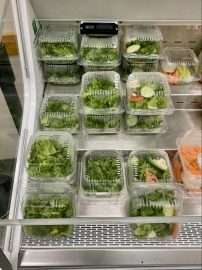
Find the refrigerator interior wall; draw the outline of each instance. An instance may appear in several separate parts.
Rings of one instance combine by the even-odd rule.
[[[12,242],[6,254],[11,254],[11,260],[15,266],[27,268],[32,267],[57,267],[74,266],[78,263],[85,266],[87,261],[91,267],[97,265],[114,266],[114,263],[121,266],[127,265],[130,267],[134,264],[157,265],[161,264],[160,257],[165,256],[163,265],[169,265],[172,260],[173,265],[168,267],[168,269],[176,269],[175,265],[182,264],[189,264],[188,259],[192,258],[191,263],[200,262],[199,254],[200,250],[200,237],[199,233],[200,227],[200,223],[188,224],[183,225],[181,237],[177,242],[137,242],[133,241],[129,228],[124,225],[114,225],[110,226],[100,225],[78,225],[75,230],[72,238],[67,240],[62,241],[45,239],[39,240],[24,237],[20,227],[17,225],[9,236],[7,233],[6,240]],[[74,13],[69,6],[75,1],[61,1],[60,5],[55,1],[39,1],[31,0],[22,2],[26,4],[27,18],[24,18],[24,22],[27,22],[29,31],[28,38],[30,38],[32,55],[29,55],[31,64],[34,71],[33,80],[30,81],[31,113],[27,112],[29,118],[28,124],[23,127],[27,135],[24,141],[24,149],[25,149],[32,131],[36,131],[40,129],[39,120],[39,112],[45,89],[45,84],[43,78],[43,73],[42,64],[37,60],[36,49],[34,45],[35,37],[33,29],[33,20],[35,19],[38,27],[50,21],[64,20],[68,17],[72,21],[86,19],[90,18],[95,19],[109,19],[113,20],[120,19],[126,23],[136,23],[131,21],[134,17],[134,6],[131,13],[116,13],[113,9],[114,5],[121,10],[120,6],[123,5],[123,1],[109,1],[110,7],[105,14],[103,8],[92,17],[92,10],[86,7],[81,5],[78,10],[74,9]],[[190,112],[186,112],[187,104],[184,105],[185,110],[176,111],[173,115],[168,116],[168,128],[171,128],[169,134],[154,136],[136,136],[134,141],[133,136],[125,136],[114,135],[109,138],[101,136],[95,136],[87,137],[78,145],[81,152],[87,149],[104,146],[120,148],[122,150],[131,150],[136,147],[145,148],[152,148],[175,149],[175,140],[178,135],[183,134],[186,129],[201,126],[201,116],[200,105]],[[194,21],[198,22],[201,16],[196,4],[189,7],[192,12],[183,9],[181,14],[177,13],[173,8],[169,8],[165,6],[165,10],[158,13],[154,12],[151,22],[160,24],[163,33],[165,46],[187,46],[193,48],[199,53],[201,42],[201,34],[200,30],[185,26],[175,25],[177,18],[191,20],[190,13],[195,14]],[[24,169],[24,156],[25,150],[21,155],[22,163],[20,174],[18,180],[17,188],[14,192],[18,192],[18,198],[15,203],[15,213],[12,218],[21,218],[21,199],[28,179]],[[167,26],[168,19],[164,21],[164,15],[168,9],[173,16],[172,26]],[[191,103],[193,99],[192,95],[190,100],[186,101],[186,96],[181,88],[180,96],[181,101]],[[199,84],[196,84],[196,98],[201,100]],[[193,205],[193,210],[200,204],[200,200],[194,200],[189,204]],[[156,251],[165,255],[159,255],[156,259],[155,250],[151,250],[151,245],[155,246]],[[139,7],[145,6],[145,2],[137,1]],[[184,121],[187,125],[181,124],[176,127],[179,121]],[[137,23],[143,23],[144,17],[143,15]],[[175,5],[175,1],[169,2],[169,7]],[[195,214],[200,216],[200,209],[198,209]],[[192,91],[191,86],[188,86],[187,92]],[[80,85],[74,89],[79,92]],[[148,14],[145,14],[145,19],[148,20]],[[194,213],[189,208],[189,214]],[[173,252],[178,255],[173,258]],[[160,20],[155,21],[156,15]],[[189,5],[189,0],[184,3]],[[80,259],[76,262],[76,256]],[[87,1],[86,6],[91,2]],[[106,258],[103,263],[103,256]],[[128,5],[127,0],[124,5]],[[141,16],[142,11],[138,11]],[[137,11],[137,21],[139,19]],[[177,95],[173,95],[174,100]],[[176,103],[179,107],[181,103]],[[110,254],[106,255],[110,249]]]

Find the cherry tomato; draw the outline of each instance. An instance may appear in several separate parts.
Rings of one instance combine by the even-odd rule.
[[[133,102],[139,102],[144,101],[144,97],[143,96],[139,96],[133,95],[130,97],[130,101]]]

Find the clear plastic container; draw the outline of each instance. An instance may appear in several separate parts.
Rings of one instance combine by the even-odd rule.
[[[84,114],[82,115],[83,121],[83,125],[88,133],[90,134],[94,134],[113,133],[118,133],[121,129],[122,131],[123,121],[123,113],[105,114],[101,114],[94,113],[90,114]]]
[[[128,215],[132,217],[145,216],[152,217],[159,216],[176,216],[181,214],[184,191],[183,186],[179,184],[156,184],[150,185],[141,183],[137,185],[134,190],[130,194],[129,204],[128,211]],[[131,229],[133,234],[135,238],[140,239],[150,239],[155,238],[164,239],[172,237],[176,239],[180,230],[180,225],[171,223],[144,223],[142,224],[131,224]]]
[[[66,64],[75,62],[78,58],[78,28],[75,26],[66,25],[62,24],[49,24],[51,25],[46,25],[41,31],[38,39],[38,43],[39,59],[40,59],[49,63],[61,63]]]
[[[161,71],[163,72],[167,79],[170,84],[190,83],[190,82],[198,80],[197,75],[197,71],[199,63],[199,62],[193,50],[189,48],[179,47],[166,47],[163,51],[163,55],[164,59],[162,59],[160,63],[161,65]]]
[[[93,150],[91,151],[87,151],[84,155],[82,161],[82,170],[80,184],[80,193],[81,197],[92,199],[98,198],[112,198],[116,199],[122,196],[126,191],[125,173],[124,168],[123,157],[118,151],[114,150]]]
[[[158,71],[158,59],[153,59],[141,58],[143,59],[137,58],[127,58],[123,57],[122,61],[121,70],[121,78],[123,81],[127,81],[129,75],[134,72],[153,72]]]
[[[67,131],[73,134],[78,133],[78,131],[80,126],[79,109],[79,97],[75,95],[59,94],[53,94],[51,95],[45,95],[45,96],[42,103],[40,113],[40,123],[43,130],[56,130]]]
[[[126,109],[127,113],[135,115],[149,115],[170,114],[173,112],[173,106],[172,101],[170,97],[170,89],[169,85],[164,76],[159,72],[135,72],[130,74],[128,78],[126,86],[127,88],[127,92]]]
[[[157,59],[161,58],[161,53],[163,37],[161,32],[159,28],[155,26],[134,26],[130,25],[132,26],[128,26],[124,29],[123,48],[123,56],[129,58],[146,58]]]
[[[49,194],[47,193],[43,194],[27,193],[23,198],[22,206],[23,216],[24,219],[37,219],[60,218],[70,218],[75,216],[75,211],[74,194],[71,188],[68,192],[64,193],[60,193],[56,194],[57,193]],[[25,235],[33,237],[47,237],[54,238],[65,237],[69,237],[72,231],[73,225],[27,225],[23,226]]]
[[[118,112],[122,111],[123,104],[122,97],[122,91],[120,79],[120,75],[118,73],[111,71],[97,71],[93,72],[89,72],[85,73],[82,77],[81,93],[80,97],[82,109],[81,111],[87,113],[95,113],[95,111],[98,113],[114,112]]]
[[[96,71],[114,71],[119,73],[120,66],[112,67],[114,66],[84,66],[84,73]]]
[[[179,156],[183,167],[184,173],[184,179],[189,179],[191,183],[192,181],[192,187],[195,184],[196,187],[202,189],[202,139],[201,141],[202,135],[202,131],[200,130],[188,130],[182,138],[178,138],[176,142],[178,147]]]
[[[164,116],[160,115],[133,115],[126,113],[125,112],[124,121],[125,129],[127,133],[132,134],[150,134],[163,133],[167,132],[168,127]]]
[[[198,76],[201,83],[202,81],[202,51],[201,51],[198,58],[199,62],[198,72]]]
[[[75,181],[75,177],[77,157],[75,144],[72,135],[67,132],[45,131],[38,131],[33,134],[30,139],[27,149],[26,160],[25,165],[27,173],[31,180],[42,181],[54,181],[59,180],[64,181],[71,184]]]
[[[135,150],[130,153],[127,164],[128,172],[128,188],[130,189],[138,183],[136,182],[146,182],[151,184],[160,183],[164,183],[173,181],[173,175],[171,165],[169,159],[169,158],[166,152],[162,150]]]
[[[105,37],[99,37],[83,35],[82,37],[80,49],[80,53],[79,64],[80,64],[86,67],[90,66],[91,67],[95,66],[102,67],[100,66],[107,67],[115,67],[119,65],[120,63],[119,41],[117,35]]]
[[[45,81],[55,84],[76,84],[80,82],[81,78],[81,71],[79,65],[75,64],[69,65],[55,65],[45,64],[44,67]]]

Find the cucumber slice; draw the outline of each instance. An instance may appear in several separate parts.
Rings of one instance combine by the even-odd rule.
[[[155,95],[155,91],[149,86],[146,85],[142,87],[140,91],[142,96],[146,97],[144,98],[149,98]]]
[[[136,125],[138,122],[138,117],[133,115],[127,115],[126,118],[126,123],[129,128],[131,128],[135,126],[136,126]]]
[[[153,159],[150,157],[149,156],[149,161],[152,165],[158,169],[160,169],[162,171],[167,171],[168,169],[166,162],[163,158],[157,159]]]
[[[130,45],[126,50],[127,53],[130,54],[134,53],[138,51],[139,51],[140,47],[140,45],[138,44],[133,44],[135,45]]]

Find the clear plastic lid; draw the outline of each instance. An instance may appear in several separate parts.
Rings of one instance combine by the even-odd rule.
[[[76,84],[80,82],[81,78],[81,71],[79,65],[75,64],[69,65],[58,65],[46,64],[44,65],[45,81],[46,81],[50,83],[57,84]]]
[[[41,181],[51,181],[60,180],[65,181],[70,183],[74,180],[76,168],[76,163],[77,157],[76,153],[75,144],[72,135],[67,132],[45,131],[39,131],[34,133],[31,137],[27,148],[26,161],[25,165],[27,173],[32,180]]]
[[[131,114],[136,115],[149,115],[170,114],[173,112],[173,105],[170,96],[170,88],[168,83],[164,75],[159,72],[135,72],[130,74],[128,78],[126,86],[127,92],[126,111]]]
[[[80,49],[80,53],[79,64],[83,65],[84,66],[96,66],[100,67],[102,66],[111,67],[109,66],[115,67],[119,65],[120,63],[119,41],[117,35],[106,37],[98,37],[83,35],[82,37]]]
[[[39,55],[40,59],[45,60],[59,60],[76,61],[78,58],[78,28],[75,26],[66,25],[60,24],[49,24],[51,25],[46,25],[41,31],[38,40],[39,51]]]
[[[86,197],[92,196],[97,197],[113,197],[120,196],[124,191],[126,186],[125,181],[125,175],[123,159],[122,155],[118,151],[114,150],[93,150],[91,151],[87,151],[84,155],[82,160],[81,191],[82,195]]]
[[[159,28],[155,26],[132,26],[132,25],[126,27],[124,32],[123,49],[123,55],[128,58],[138,57],[141,58],[150,58],[157,59],[161,58],[160,53],[161,55],[161,52],[163,37],[161,32]]]
[[[123,122],[122,113],[108,114],[99,114],[93,113],[95,114],[83,114],[83,124],[86,130],[89,134],[94,134],[113,133],[118,133],[122,128]]]
[[[73,134],[77,133],[80,125],[79,112],[79,97],[75,95],[59,94],[53,94],[49,95],[45,95],[45,96],[42,103],[40,113],[40,123],[43,130],[64,130],[68,131]]]
[[[111,71],[96,71],[94,72],[89,72],[85,73],[82,77],[81,92],[80,98],[82,107],[82,111],[86,113],[95,113],[95,111],[98,113],[114,112],[118,112],[123,111],[122,105],[122,91],[120,79],[120,75],[118,73]]]
[[[127,164],[128,172],[128,186],[130,190],[137,182],[145,182],[153,184],[156,183],[164,183],[173,181],[173,175],[172,170],[168,156],[166,152],[162,150],[135,150],[130,153]]]
[[[68,192],[59,194],[53,193],[55,194],[46,194],[48,193],[43,194],[27,193],[23,198],[22,208],[23,210],[23,219],[37,219],[60,218],[70,218],[75,216],[75,211],[74,194],[71,188]],[[24,226],[24,231],[27,236],[44,237],[65,237],[69,236],[72,230],[72,225],[40,225],[34,226],[30,225],[28,226]]]
[[[177,143],[179,155],[181,160],[184,172],[186,178],[190,179],[194,182],[198,183],[202,188],[202,139],[201,141],[202,135],[202,131],[200,130],[188,130],[182,138],[178,138],[176,142]]]
[[[176,216],[180,214],[182,208],[182,204],[184,195],[184,190],[182,185],[178,184],[156,184],[150,185],[141,183],[136,186],[134,190],[130,194],[129,205],[128,212],[129,216],[135,217],[142,216]],[[171,237],[176,238],[179,231],[179,225],[171,223],[146,223],[142,224],[132,224],[131,229],[134,236],[139,239],[156,238],[167,238]]]
[[[199,63],[199,62],[193,50],[189,48],[179,47],[165,47],[163,51],[163,55],[164,59],[162,60],[161,61],[161,69],[163,73],[164,73],[168,80],[171,84],[185,83],[189,83],[193,81],[197,81],[198,79],[196,75],[197,75],[197,71]]]
[[[125,113],[124,122],[127,133],[132,134],[150,134],[163,133],[167,132],[168,127],[164,116],[160,115],[133,115]]]
[[[129,75],[134,72],[153,72],[158,71],[158,59],[153,59],[141,58],[143,59],[137,58],[128,59],[124,57],[123,58],[121,66],[121,78],[123,81],[127,81]]]

